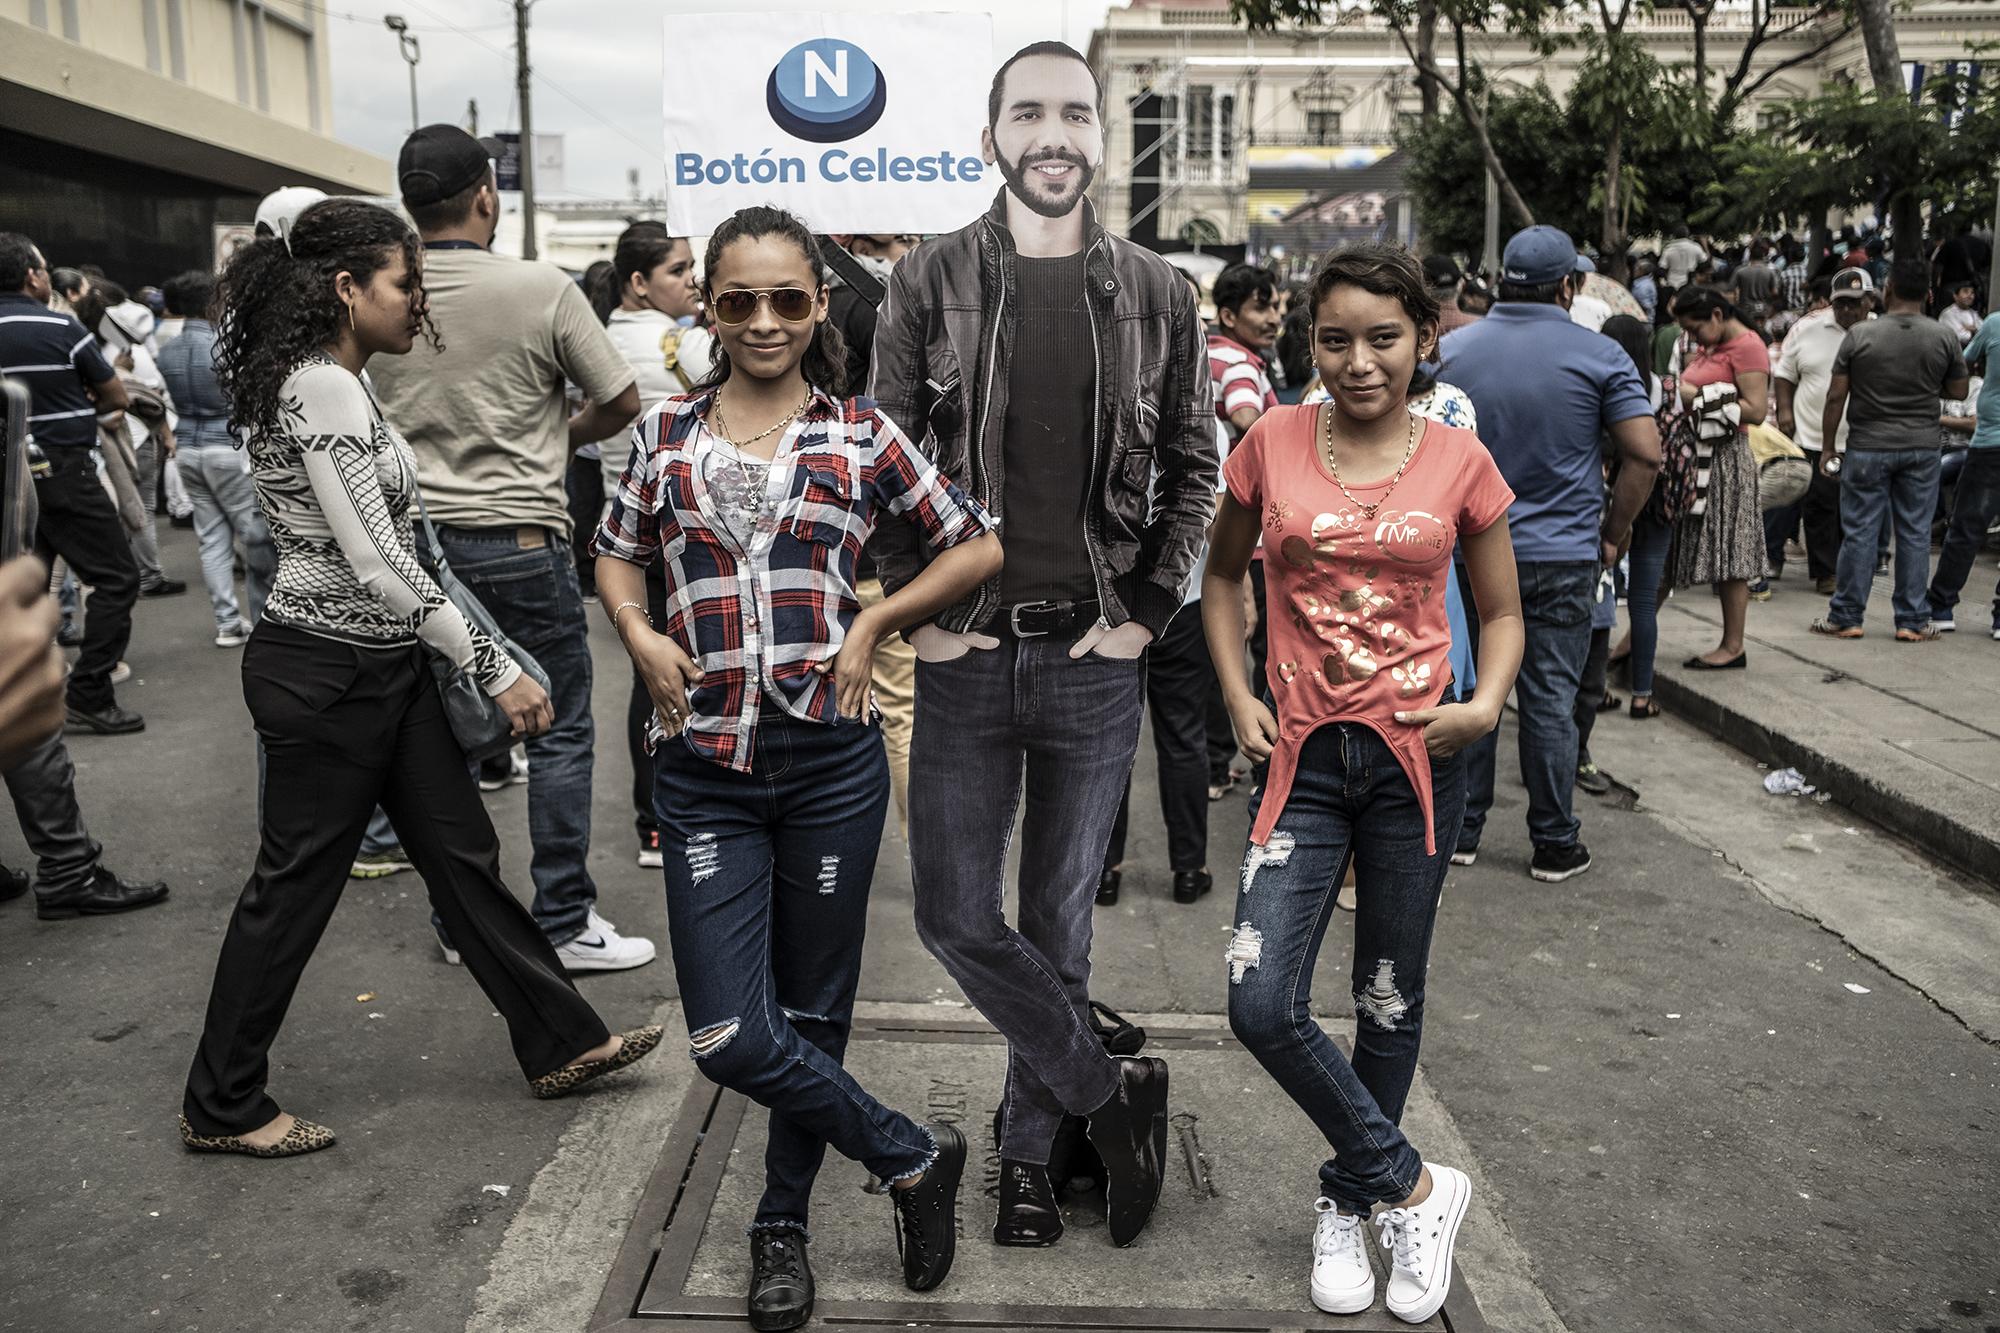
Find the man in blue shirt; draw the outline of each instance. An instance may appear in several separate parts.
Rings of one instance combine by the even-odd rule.
[[[169,315],[183,320],[182,331],[162,347],[156,360],[177,414],[175,463],[192,504],[204,582],[213,604],[217,648],[241,647],[260,615],[276,574],[277,557],[256,497],[246,454],[229,430],[230,405],[217,380],[214,364],[216,333],[207,316],[214,294],[214,280],[208,273],[195,269],[167,281],[162,294]],[[234,543],[241,541],[245,560],[245,608],[240,612],[235,594]]]
[[[1616,562],[1660,466],[1659,440],[1647,392],[1629,356],[1614,340],[1570,321],[1577,257],[1571,238],[1555,228],[1537,225],[1514,235],[1504,253],[1498,302],[1484,320],[1449,334],[1442,342],[1440,380],[1465,391],[1476,409],[1480,435],[1517,498],[1508,511],[1525,621],[1526,649],[1516,687],[1521,766],[1529,798],[1528,827],[1535,848],[1530,872],[1538,881],[1561,881],[1590,868],[1570,799],[1576,775],[1578,734],[1572,713],[1589,649],[1593,596],[1601,569]],[[1454,863],[1470,864],[1476,855],[1494,791],[1496,733],[1468,747],[1468,800]],[[1609,434],[1620,461],[1616,485],[1606,508],[1600,441]],[[1471,608],[1473,592],[1461,566],[1460,587]]]
[[[1977,400],[1974,433],[1954,491],[1948,527],[1927,594],[1930,628],[1943,633],[1955,630],[1955,607],[1992,522],[2000,513],[2000,364],[1985,364],[1983,385]],[[1992,363],[2000,345],[2000,312],[1987,316],[1964,351],[1964,360],[1970,364]],[[2000,641],[2000,586],[1995,586],[1992,637]]]
[[[132,607],[138,593],[139,571],[117,509],[100,483],[94,456],[98,413],[122,412],[128,403],[127,393],[91,336],[74,316],[49,310],[50,276],[42,253],[26,236],[0,232],[0,370],[27,388],[31,396],[29,432],[48,461],[48,473],[35,481],[40,514],[36,547],[46,562],[59,555],[91,590],[84,638],[67,689],[67,725],[111,735],[143,731],[144,718],[117,705],[109,676],[129,643]]]

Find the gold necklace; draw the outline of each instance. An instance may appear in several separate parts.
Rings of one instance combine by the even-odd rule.
[[[1329,473],[1336,485],[1348,502],[1360,510],[1364,521],[1372,521],[1403,475],[1413,456],[1418,438],[1418,416],[1409,412],[1409,434],[1404,455],[1382,496],[1374,504],[1365,504],[1355,497],[1340,477],[1333,450],[1333,406],[1330,402],[1324,409],[1323,451]]]
[[[777,422],[763,431],[742,441],[731,440],[724,432],[728,429],[719,389],[712,401],[711,414],[714,420],[710,430],[720,442],[730,445],[734,455],[733,463],[743,487],[743,491],[753,524],[760,519],[764,508],[768,478],[765,487],[759,487],[751,477],[744,461],[745,447],[769,436],[788,425],[801,414],[811,402],[812,391],[809,387],[802,401]]]

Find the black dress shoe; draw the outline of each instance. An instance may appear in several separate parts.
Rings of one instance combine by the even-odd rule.
[[[897,1237],[906,1288],[920,1292],[936,1288],[948,1275],[955,1256],[957,1195],[967,1153],[966,1141],[955,1127],[934,1121],[927,1126],[937,1142],[938,1154],[918,1184],[905,1189],[892,1186],[889,1192],[897,1215]]]
[[[752,1274],[747,1299],[750,1326],[761,1333],[799,1328],[811,1317],[815,1294],[814,1280],[807,1257],[805,1235],[797,1229],[787,1227],[756,1230],[750,1237]]]
[[[1114,905],[1118,902],[1122,871],[1115,869],[1107,869],[1102,872],[1095,897],[1095,904],[1101,906]]]
[[[1163,1140],[1167,1114],[1168,1069],[1165,1061],[1154,1057],[1120,1058],[1120,1087],[1110,1099],[1088,1117],[1088,1137],[1105,1164],[1107,1176],[1107,1226],[1114,1245],[1131,1245],[1144,1228],[1158,1201],[1164,1181]]]
[[[18,897],[27,891],[30,886],[30,877],[28,873],[0,866],[0,902],[8,901]]]
[[[1002,1158],[1000,1165],[999,1211],[994,1233],[995,1244],[1011,1247],[1042,1247],[1054,1244],[1063,1235],[1064,1225],[1046,1166]]]
[[[1181,904],[1192,904],[1211,890],[1213,886],[1212,874],[1204,869],[1187,871],[1176,871],[1174,875],[1173,896],[1175,902]]]
[[[139,596],[145,598],[159,598],[180,595],[187,592],[188,584],[184,581],[168,578],[163,578],[157,582],[140,588]]]
[[[107,735],[133,734],[145,730],[144,717],[113,702],[97,709],[85,709],[70,705],[66,711],[66,726]]]
[[[137,884],[124,881],[100,864],[86,886],[54,898],[44,897],[37,899],[37,917],[44,920],[70,919],[87,915],[114,914],[151,906],[167,899],[170,888],[163,882]]]

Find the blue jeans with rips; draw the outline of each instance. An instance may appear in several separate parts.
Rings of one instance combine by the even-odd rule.
[[[535,658],[549,677],[554,720],[549,730],[527,740],[529,828],[532,848],[531,874],[536,887],[531,911],[552,943],[559,946],[583,934],[598,893],[586,866],[590,837],[594,731],[591,711],[592,667],[585,610],[567,542],[555,530],[543,530],[542,545],[522,547],[518,528],[474,529],[440,524],[438,530],[444,554],[454,573],[490,612],[504,633]]]
[[[1873,582],[1875,557],[1884,523],[1891,524],[1894,538],[1893,614],[1897,629],[1923,629],[1928,623],[1929,530],[1939,485],[1940,452],[1934,447],[1902,450],[1847,450],[1840,476],[1840,510],[1844,536],[1836,571],[1836,591],[1829,604],[1828,619],[1839,626],[1861,626]]]
[[[752,1227],[807,1226],[811,1191],[827,1145],[888,1181],[926,1169],[936,1151],[929,1131],[869,1095],[842,1067],[861,966],[869,893],[890,792],[889,771],[879,726],[801,721],[767,706],[759,724],[749,774],[698,757],[678,738],[664,739],[656,749],[654,803],[662,841],[670,939],[693,1055],[704,1075],[770,1108],[765,1190]]]
[[[919,661],[909,783],[911,860],[918,936],[1010,1045],[1002,1108],[1001,1155],[1045,1165],[1064,1113],[1087,1115],[1118,1091],[1118,1069],[1090,1025],[1088,1009],[1093,900],[1109,838],[1134,762],[1142,712],[1144,659],[1069,658],[1070,637],[1019,638],[1001,629],[999,647],[936,663]],[[1021,827],[1018,928],[1008,924],[1003,907],[1008,850],[1024,797],[1027,811]]]
[[[1266,844],[1247,848],[1235,910],[1236,927],[1226,958],[1230,966],[1229,1017],[1234,1034],[1316,1125],[1336,1155],[1319,1168],[1319,1191],[1349,1211],[1365,1215],[1375,1202],[1398,1202],[1416,1189],[1423,1160],[1397,1127],[1419,1058],[1428,956],[1440,896],[1465,798],[1465,754],[1432,761],[1434,853],[1426,853],[1426,827],[1416,791],[1381,736],[1364,724],[1335,722],[1322,726],[1305,741],[1287,804]],[[1352,989],[1357,1025],[1352,1061],[1343,1055],[1312,1015],[1312,975],[1347,865],[1353,861],[1358,887]],[[1253,822],[1264,798],[1252,801]]]
[[[1572,813],[1578,739],[1573,711],[1590,646],[1590,617],[1600,570],[1596,561],[1523,562],[1517,565],[1525,634],[1524,656],[1515,686],[1520,771],[1529,799],[1527,823],[1535,848],[1567,846],[1580,841],[1580,823]],[[1498,739],[1497,729],[1466,748],[1466,810],[1456,846],[1462,851],[1477,849],[1493,801]],[[1462,565],[1456,572],[1468,609],[1475,605],[1470,579]],[[1474,656],[1478,651],[1479,621],[1468,616]]]

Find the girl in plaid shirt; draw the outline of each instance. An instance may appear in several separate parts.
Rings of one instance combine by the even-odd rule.
[[[809,1316],[813,1284],[805,1256],[808,1197],[826,1145],[892,1183],[906,1285],[924,1291],[942,1281],[951,1264],[965,1140],[949,1125],[922,1126],[870,1097],[841,1066],[859,977],[867,899],[890,790],[887,760],[868,694],[875,649],[882,639],[951,605],[996,573],[1003,557],[988,514],[946,480],[870,400],[844,397],[844,349],[827,317],[828,285],[813,237],[800,221],[776,208],[749,208],[722,224],[707,246],[705,299],[716,320],[718,364],[693,394],[666,399],[637,423],[631,457],[595,544],[599,593],[656,706],[652,735],[671,940],[694,1056],[707,1076],[771,1108],[766,1190],[752,1226],[751,1323],[761,1329],[793,1328]],[[879,520],[914,523],[936,556],[917,579],[864,611],[853,590],[855,557]],[[667,593],[662,625],[649,623],[642,570],[662,559]]]

